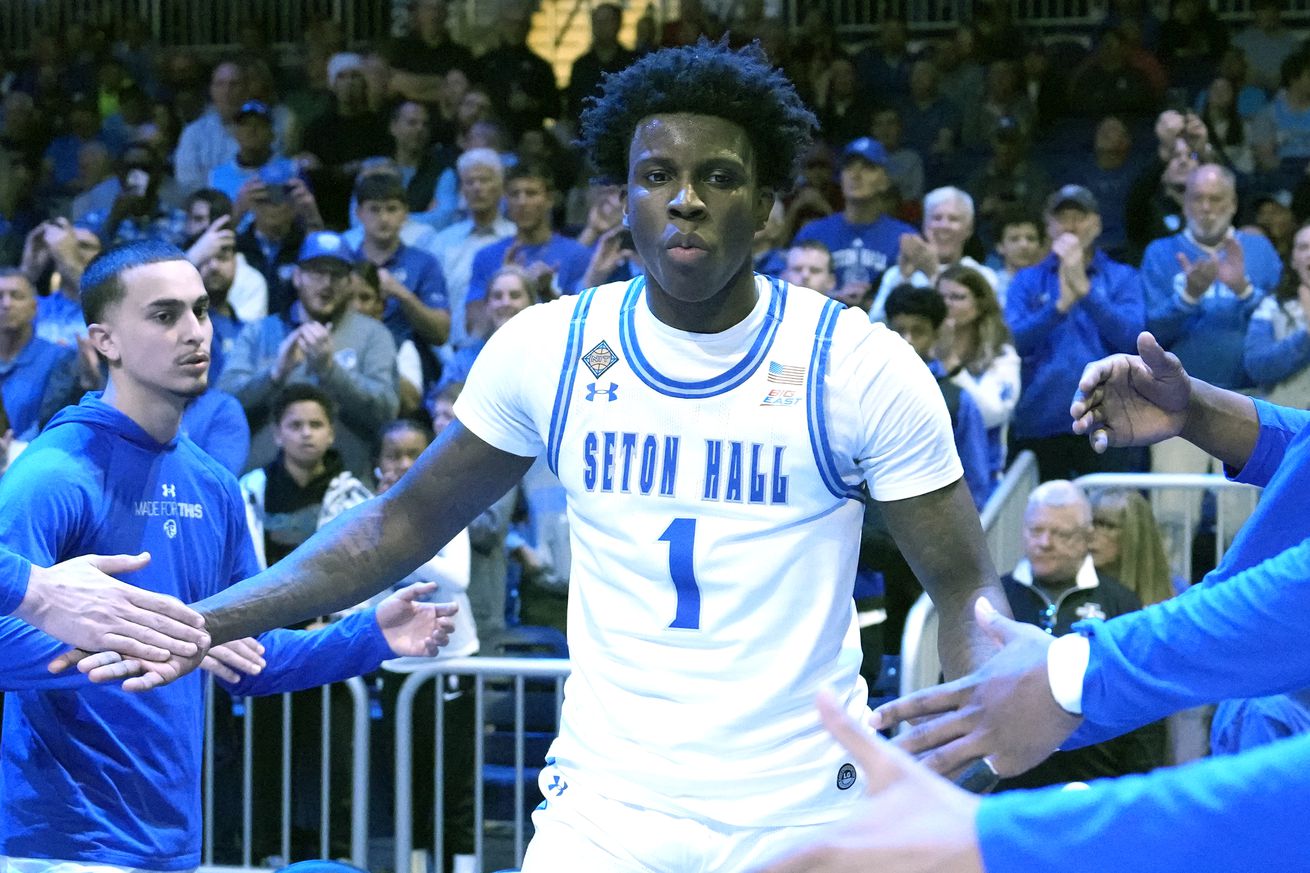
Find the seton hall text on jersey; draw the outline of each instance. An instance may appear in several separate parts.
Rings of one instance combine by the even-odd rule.
[[[588,432],[583,441],[583,484],[588,491],[651,494],[670,497],[675,496],[681,437],[625,432]],[[789,477],[782,473],[785,447],[735,441],[706,439],[705,466],[700,496],[702,500],[766,504],[787,504]]]

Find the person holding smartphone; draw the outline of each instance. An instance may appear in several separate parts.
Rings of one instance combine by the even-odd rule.
[[[136,142],[126,147],[119,161],[118,174],[121,190],[108,210],[94,210],[83,217],[82,223],[96,233],[105,247],[136,241],[150,239],[177,245],[181,243],[185,234],[186,214],[178,205],[165,202],[160,195],[168,180],[154,147],[145,142]]]

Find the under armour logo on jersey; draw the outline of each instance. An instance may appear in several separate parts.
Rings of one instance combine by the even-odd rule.
[[[547,792],[553,792],[556,797],[561,796],[568,787],[566,782],[557,774],[555,774],[551,783],[547,787]]]
[[[174,484],[162,484],[162,497],[176,497],[176,488]]]
[[[597,383],[593,382],[586,385],[587,391],[586,401],[594,402],[597,396],[605,397],[608,402],[614,402],[617,398],[617,390],[618,386],[614,383],[609,383],[609,387],[604,389],[597,389]]]
[[[600,343],[582,357],[583,361],[597,379],[618,361],[618,356],[603,339]]]

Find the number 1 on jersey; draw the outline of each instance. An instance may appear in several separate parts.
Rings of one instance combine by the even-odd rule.
[[[669,570],[676,594],[676,614],[669,628],[699,629],[700,609],[700,591],[694,575],[693,561],[696,518],[675,518],[658,539],[669,543]]]

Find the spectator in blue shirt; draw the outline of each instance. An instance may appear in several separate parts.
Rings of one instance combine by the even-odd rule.
[[[895,263],[902,235],[915,233],[915,229],[885,213],[895,202],[895,192],[887,170],[887,154],[881,143],[868,136],[851,141],[842,151],[840,167],[841,192],[845,202],[844,211],[807,223],[796,233],[795,243],[813,239],[823,242],[831,252],[840,298],[849,303],[867,308],[867,298],[889,266]]]
[[[450,314],[444,278],[439,263],[431,254],[406,244],[401,239],[400,230],[408,215],[405,188],[397,177],[388,173],[369,173],[360,176],[355,185],[356,214],[364,229],[364,237],[357,256],[378,266],[382,293],[385,301],[382,319],[398,344],[412,337],[434,346],[444,344],[450,333]]]
[[[1095,246],[1101,231],[1099,204],[1090,191],[1080,186],[1066,185],[1048,197],[1045,212],[1052,253],[1036,265],[1020,270],[1009,285],[1005,312],[1021,361],[1021,394],[1012,419],[1010,447],[1011,457],[1026,449],[1036,453],[1041,480],[1071,479],[1088,472],[1130,469],[1134,464],[1133,454],[1112,451],[1100,456],[1070,431],[1068,405],[1084,365],[1108,354],[1131,351],[1145,321],[1143,295],[1136,270],[1112,260]]]
[[[525,268],[532,276],[541,299],[552,299],[561,295],[576,293],[590,263],[591,253],[587,247],[554,231],[551,215],[556,195],[551,169],[539,164],[519,163],[506,172],[507,218],[516,225],[516,236],[487,246],[474,257],[468,291],[466,316],[470,333],[476,335],[486,327],[483,321],[487,306],[485,302],[490,279],[494,273],[507,264],[516,264]]]
[[[1223,388],[1244,389],[1254,384],[1244,365],[1246,338],[1252,317],[1267,293],[1277,287],[1283,265],[1271,243],[1264,236],[1235,229],[1232,222],[1238,206],[1234,173],[1218,164],[1203,164],[1191,172],[1186,181],[1183,205],[1186,226],[1182,232],[1153,241],[1146,248],[1140,271],[1147,300],[1147,326],[1164,348],[1174,353],[1193,376]],[[1188,527],[1199,515],[1200,493],[1167,491],[1153,496],[1153,506],[1168,540],[1173,566],[1182,567],[1187,548]],[[1219,470],[1218,463],[1184,440],[1170,440],[1151,446],[1151,470],[1163,473],[1198,473]],[[1222,512],[1234,531],[1249,511],[1249,501],[1221,494]]]
[[[0,268],[0,388],[3,392],[3,404],[15,438],[21,441],[30,441],[37,433],[41,425],[65,404],[76,400],[76,366],[74,349],[35,337],[36,302],[33,286],[24,274],[16,268]]]
[[[241,219],[252,204],[240,196],[246,183],[255,178],[267,185],[283,186],[298,175],[298,166],[294,161],[277,153],[274,147],[276,137],[271,109],[258,99],[244,102],[235,115],[232,131],[237,147],[235,155],[214,167],[208,174],[208,186],[222,192],[238,203],[237,218]]]

